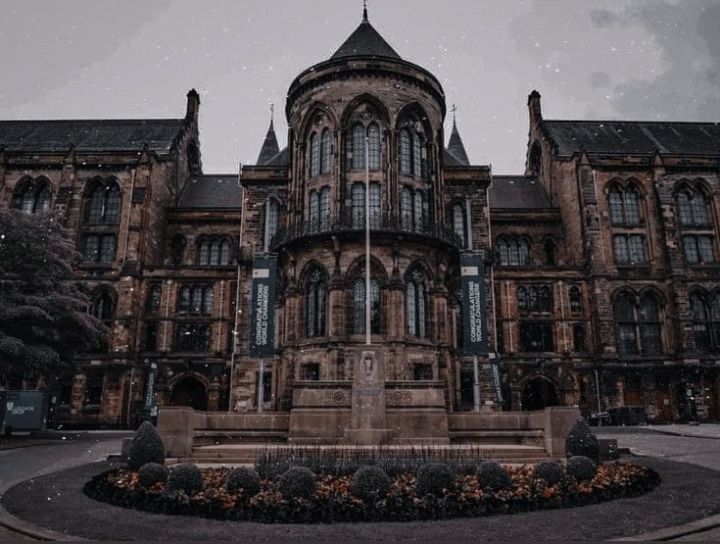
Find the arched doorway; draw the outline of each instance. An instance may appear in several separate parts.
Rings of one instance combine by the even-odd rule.
[[[555,406],[559,405],[556,387],[548,380],[540,377],[536,377],[525,384],[522,391],[522,409],[528,411],[540,410],[550,406]]]
[[[196,410],[207,411],[208,400],[207,391],[203,383],[194,376],[186,376],[177,381],[172,387],[170,398],[170,404],[176,406],[190,406]]]

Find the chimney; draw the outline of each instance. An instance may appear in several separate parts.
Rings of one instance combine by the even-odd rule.
[[[187,101],[186,120],[197,124],[198,120],[200,103],[200,98],[198,93],[195,89],[191,89],[187,94]]]
[[[542,121],[541,102],[541,95],[537,90],[533,90],[528,96],[528,105],[530,121],[531,126],[535,126],[539,125]]]

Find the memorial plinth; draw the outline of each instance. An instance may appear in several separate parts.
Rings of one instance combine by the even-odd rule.
[[[355,361],[352,391],[350,427],[345,431],[345,438],[348,443],[359,445],[381,445],[390,443],[391,431],[387,428],[386,419],[385,374],[384,364],[381,357],[377,357],[376,353],[372,351],[363,351],[360,357]]]

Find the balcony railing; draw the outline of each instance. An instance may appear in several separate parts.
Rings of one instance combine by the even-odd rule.
[[[286,244],[302,238],[326,234],[359,233],[365,230],[365,216],[350,216],[326,221],[320,219],[316,221],[306,221],[279,228],[271,240],[270,247],[274,250]],[[419,224],[408,225],[395,215],[371,215],[370,222],[371,232],[380,233],[400,234],[434,239],[459,249],[462,245],[461,238],[451,229],[440,223],[433,222],[425,217]]]

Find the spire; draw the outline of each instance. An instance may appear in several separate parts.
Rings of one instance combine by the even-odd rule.
[[[453,126],[447,150],[460,162],[464,165],[469,165],[470,163],[465,147],[456,124],[456,114],[457,108],[455,104],[453,104],[451,110],[453,114]]]
[[[259,154],[257,161],[257,165],[262,165],[267,164],[267,162],[279,153],[279,147],[274,129],[274,104],[270,105],[271,115],[270,124]]]
[[[351,57],[383,57],[397,60],[401,60],[401,58],[382,36],[378,32],[369,21],[367,7],[367,1],[365,0],[363,4],[363,18],[361,23],[332,56],[331,59]]]

